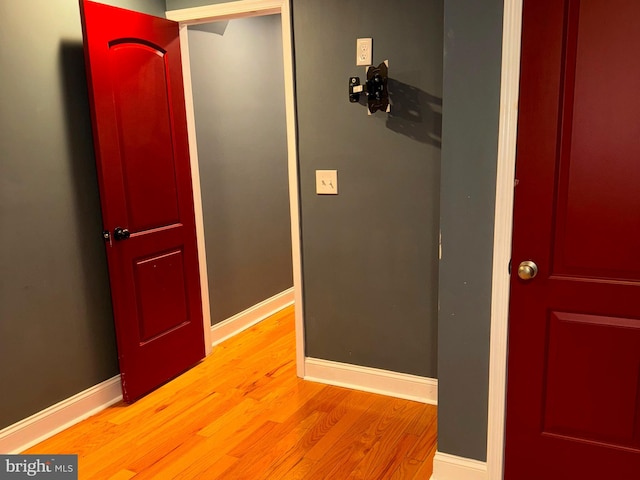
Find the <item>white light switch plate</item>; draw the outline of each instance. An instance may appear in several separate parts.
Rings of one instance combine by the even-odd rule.
[[[316,170],[316,194],[338,194],[337,174],[337,170]]]

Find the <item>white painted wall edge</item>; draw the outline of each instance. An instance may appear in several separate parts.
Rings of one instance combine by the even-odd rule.
[[[116,376],[77,394],[14,424],[0,431],[0,454],[14,454],[19,453],[32,446],[122,400],[122,394],[120,382],[120,375]]]
[[[437,380],[430,378],[343,363],[307,357],[305,361],[305,380],[390,396],[429,404],[437,405]]]
[[[504,5],[500,112],[497,169],[493,259],[490,348],[488,409],[487,440],[487,463],[488,477],[492,480],[501,480],[503,476],[505,429],[508,321],[510,290],[510,276],[508,272],[508,265],[511,260],[511,254],[517,133],[522,21],[522,0],[505,0]],[[517,264],[521,259],[512,259]]]
[[[294,304],[294,289],[293,287],[261,302],[229,318],[210,327],[211,333],[212,347],[247,329],[290,305]]]
[[[433,474],[430,480],[489,480],[486,463],[475,460],[469,459],[448,454],[437,451],[434,458],[433,469]]]

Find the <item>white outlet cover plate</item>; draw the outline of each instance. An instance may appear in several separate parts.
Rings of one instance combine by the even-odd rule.
[[[356,48],[356,66],[367,66],[372,65],[372,38],[358,38]]]
[[[338,194],[337,174],[337,170],[316,170],[316,193],[325,195],[326,194]]]

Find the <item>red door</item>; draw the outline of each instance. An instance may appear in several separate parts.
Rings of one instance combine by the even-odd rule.
[[[124,401],[132,401],[185,370],[204,357],[204,338],[196,239],[178,28],[177,23],[88,1],[81,0],[87,69],[104,230],[109,234],[106,243]]]
[[[512,267],[508,373],[505,466],[505,480],[601,480],[635,480],[640,478],[640,2],[634,0],[524,0],[524,16]],[[518,264],[529,259],[537,264],[538,274],[530,280],[518,278]],[[523,267],[522,276],[532,272]]]

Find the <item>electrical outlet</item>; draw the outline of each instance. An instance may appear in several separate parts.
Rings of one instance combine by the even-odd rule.
[[[316,170],[316,194],[338,194],[337,175],[337,170]]]
[[[367,66],[372,65],[372,38],[357,38],[357,44],[356,48],[357,52],[356,63],[357,66]]]

